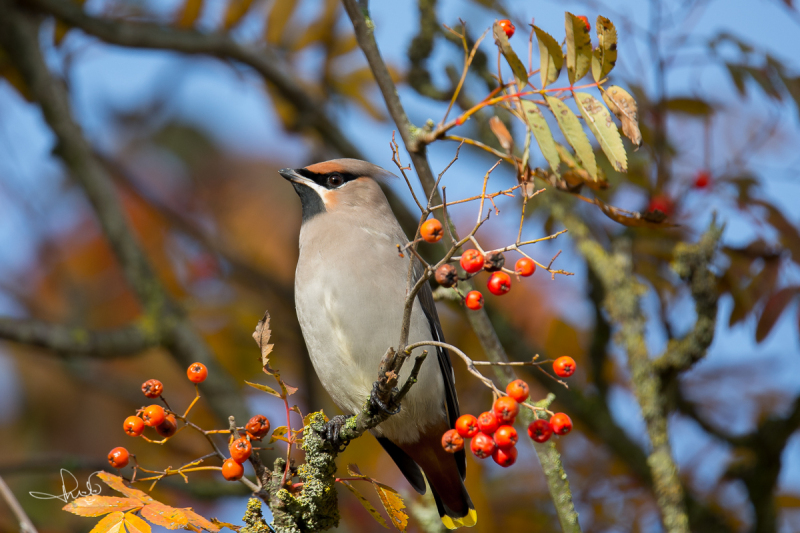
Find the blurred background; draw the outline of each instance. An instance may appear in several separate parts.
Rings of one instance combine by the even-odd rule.
[[[518,27],[512,46],[527,59],[530,20],[562,41],[564,10],[595,20],[601,14],[617,24],[620,58],[610,78],[637,98],[644,145],[631,158],[627,176],[605,168],[611,187],[597,195],[620,208],[643,212],[657,202],[678,228],[626,228],[604,217],[597,207],[569,199],[570,206],[603,246],[629,245],[638,278],[650,288],[644,299],[649,353],[655,357],[694,326],[694,306],[686,285],[668,268],[676,244],[696,241],[714,218],[726,226],[714,266],[720,296],[714,341],[703,359],[674,382],[669,404],[670,444],[691,503],[694,531],[800,532],[800,352],[797,302],[800,291],[800,126],[797,121],[800,98],[800,13],[791,0],[696,0],[511,2],[420,0],[416,2],[371,2],[375,34],[413,124],[442,119],[463,63],[463,50],[441,26],[458,27],[460,17],[474,40],[498,18],[510,18]],[[273,364],[299,392],[294,397],[301,410],[338,414],[310,367],[294,311],[293,288],[300,220],[300,201],[276,171],[341,156],[360,157],[393,171],[389,145],[394,129],[340,2],[333,0],[255,0],[225,29],[229,1],[89,0],[83,8],[89,15],[206,34],[220,33],[259,52],[297,89],[294,93],[234,59],[110,44],[44,15],[39,39],[49,68],[67,84],[73,115],[112,178],[126,216],[164,288],[217,364],[194,419],[205,428],[228,426],[221,415],[267,414],[274,426],[283,425],[281,401],[244,386],[243,379],[264,381],[251,331],[266,309],[272,314]],[[554,409],[572,415],[575,431],[558,441],[584,532],[662,531],[645,460],[649,444],[625,360],[601,305],[603,293],[567,234],[527,250],[542,264],[562,250],[554,266],[576,274],[553,278],[539,271],[505,297],[486,299],[490,314],[512,358],[572,356],[579,365],[567,391],[534,370],[520,372],[538,398],[555,391]],[[140,383],[152,377],[162,381],[171,406],[187,406],[194,393],[183,372],[195,353],[168,343],[123,353],[45,349],[10,340],[0,342],[0,472],[41,531],[88,531],[95,521],[61,512],[59,501],[31,499],[29,491],[60,493],[59,468],[69,469],[83,485],[90,472],[105,468],[108,449],[126,445],[148,468],[176,465],[209,452],[203,437],[186,433],[161,447],[125,436],[121,421],[144,403]],[[14,326],[28,319],[96,331],[113,330],[146,321],[150,310],[129,286],[83,189],[54,154],[55,138],[5,54],[0,59],[0,286],[0,337],[15,340]],[[559,527],[539,463],[530,447],[520,447],[520,461],[508,470],[469,458],[467,485],[481,517],[475,531],[557,531]],[[153,494],[162,501],[240,525],[247,498],[245,487],[200,473],[187,484],[173,477],[160,483]],[[408,497],[411,531],[421,531],[419,518],[430,514],[430,503],[416,495],[375,440],[367,436],[351,444],[338,463],[343,472],[348,461]],[[494,157],[466,145],[442,182],[451,200],[476,194]],[[490,36],[483,43],[456,109],[468,109],[491,90],[496,50]],[[514,242],[521,203],[518,197],[498,200],[499,212],[478,235],[486,247]],[[440,301],[445,337],[478,360],[484,358],[459,304]],[[522,237],[538,238],[563,228],[550,216],[547,195],[569,195],[550,189],[530,204]],[[490,404],[491,394],[455,362],[462,411],[479,414]],[[381,529],[351,494],[341,491],[342,532]],[[318,118],[297,104],[301,94],[321,106],[345,140],[320,133]],[[404,183],[386,183],[400,219],[411,220],[413,203]],[[487,128],[490,109],[454,131],[496,145]],[[433,171],[439,173],[454,156],[457,144],[441,140],[428,149]],[[500,190],[516,183],[507,164],[493,173],[489,189]],[[476,207],[452,210],[463,231],[472,226]],[[0,530],[18,528],[8,508],[0,502]],[[71,0],[45,0],[38,5],[67,5]],[[536,149],[533,163],[546,166]]]

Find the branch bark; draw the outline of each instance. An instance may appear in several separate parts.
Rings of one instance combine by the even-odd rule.
[[[425,143],[419,141],[419,134],[426,132],[414,126],[410,121],[399,98],[396,87],[382,58],[373,34],[373,25],[367,14],[355,0],[343,0],[345,8],[352,22],[357,40],[367,60],[382,94],[390,114],[398,129],[427,197],[432,197],[437,203],[441,203],[441,198],[435,186],[436,182],[427,159]],[[568,480],[558,453],[553,443],[534,445],[545,473],[548,485],[562,528],[564,532],[580,532],[580,527],[574,506]],[[468,315],[472,327],[480,341],[488,359],[494,362],[508,362],[508,358],[485,311],[471,311]],[[503,386],[515,378],[513,370],[507,367],[494,367]],[[447,225],[453,226],[451,220],[444,220]]]

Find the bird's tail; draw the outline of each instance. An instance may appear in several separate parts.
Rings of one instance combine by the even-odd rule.
[[[464,527],[472,527],[476,525],[477,521],[477,514],[470,498],[462,481],[460,493],[457,498],[461,504],[466,506],[466,515],[461,505],[462,510],[457,511],[449,507],[445,501],[440,496],[433,484],[430,485],[432,494],[436,503],[439,514],[444,525],[447,529],[452,530]],[[451,493],[449,500],[456,494]]]

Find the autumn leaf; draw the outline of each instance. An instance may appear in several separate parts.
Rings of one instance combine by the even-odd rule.
[[[496,20],[493,26],[493,33],[496,43],[511,69],[516,79],[518,90],[522,90],[527,85],[528,81],[527,69],[514,51],[509,42],[507,35]]]
[[[153,524],[162,526],[168,529],[176,529],[183,528],[189,523],[188,519],[181,509],[174,508],[158,502],[154,502],[142,508],[141,515]]]
[[[218,532],[221,528],[220,525],[212,522],[194,512],[191,508],[184,508],[182,510],[187,519],[189,525],[193,526],[196,528],[205,530],[214,533]],[[230,527],[231,526],[223,523],[224,526]]]
[[[110,514],[97,523],[90,533],[125,533],[124,527],[125,517],[124,513],[117,511]]]
[[[627,158],[620,134],[607,109],[593,96],[587,93],[575,92],[573,96],[585,122],[594,135],[615,170],[622,172],[627,172]]]
[[[139,499],[114,497],[94,495],[79,498],[65,505],[62,509],[78,516],[93,517],[116,511],[124,512],[142,507],[143,503]]]
[[[203,5],[203,0],[187,0],[180,11],[177,22],[177,25],[181,28],[191,28],[199,17],[201,13]]]
[[[503,122],[498,116],[492,116],[489,121],[489,125],[492,132],[498,140],[501,147],[508,153],[512,153],[513,143],[513,138]]]
[[[140,517],[129,512],[124,515],[124,524],[126,529],[128,533],[151,533],[151,527]]]
[[[270,438],[270,439],[266,444],[270,444],[278,440],[285,441],[283,442],[288,442],[288,439],[284,436],[287,434],[288,430],[287,426],[279,426],[274,429]]]
[[[567,106],[564,102],[557,98],[549,96],[544,96],[554,115],[561,130],[569,143],[573,148],[578,158],[583,166],[594,180],[598,180],[598,172],[594,153],[580,122],[576,116]]]
[[[268,310],[259,321],[252,336],[261,350],[261,362],[263,367],[267,373],[271,373],[271,370],[269,366],[269,356],[273,349],[273,345],[268,343],[271,337],[270,322],[270,316]]]
[[[623,134],[630,139],[637,148],[642,144],[642,136],[638,124],[638,110],[636,102],[628,92],[617,86],[611,86],[607,89],[602,91],[602,96],[611,111],[620,121],[622,126]]]
[[[389,527],[385,520],[375,508],[364,496],[347,481],[340,481],[340,483],[350,490],[355,495],[358,500],[376,521],[385,528]]]
[[[230,0],[227,7],[224,20],[224,28],[227,30],[232,28],[237,25],[248,12],[254,0]]]
[[[794,286],[790,286],[779,290],[770,296],[765,305],[757,325],[756,332],[756,341],[760,343],[767,337],[782,314],[785,309],[800,292],[800,287]]]
[[[100,472],[96,475],[111,488],[116,491],[121,493],[128,497],[133,498],[145,503],[155,502],[156,500],[151,497],[146,493],[140,490],[127,486],[121,477],[115,475],[107,472]]]
[[[393,489],[386,485],[373,481],[373,484],[392,522],[398,530],[402,532],[406,530],[408,522],[408,515],[402,511],[406,507],[400,495]]]
[[[267,393],[282,399],[282,394],[277,391],[266,385],[255,383],[250,382],[245,380],[246,384],[256,389]]]
[[[564,58],[561,46],[553,37],[543,30],[535,26],[533,27],[536,34],[540,55],[540,75],[543,88],[557,80],[563,66]]]
[[[568,76],[571,86],[585,76],[590,67],[592,55],[591,39],[587,27],[583,20],[572,14],[567,12],[565,16],[566,38],[567,52],[566,59]]]
[[[598,82],[605,78],[615,65],[617,58],[617,35],[616,30],[612,22],[608,19],[598,15],[596,23],[596,28],[599,42],[598,47],[594,50],[592,58],[592,70],[593,78]]]

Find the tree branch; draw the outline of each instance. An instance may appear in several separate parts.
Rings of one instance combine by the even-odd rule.
[[[158,331],[154,328],[148,328],[143,322],[112,330],[102,331],[93,331],[85,328],[60,325],[32,319],[0,318],[0,339],[7,340],[48,349],[60,353],[77,354],[101,358],[110,358],[137,354],[145,350],[159,346],[160,340]]]
[[[438,203],[442,203],[426,154],[426,145],[418,141],[417,135],[420,131],[409,120],[400,101],[396,87],[382,58],[373,34],[372,22],[355,0],[343,0],[345,8],[352,22],[357,40],[367,60],[383,96],[390,114],[397,127],[407,149],[427,197],[431,198]],[[539,444],[533,443],[545,473],[549,488],[564,532],[579,532],[580,528],[566,474],[561,463],[560,457],[553,443]],[[496,362],[508,362],[508,358],[484,310],[468,312],[469,320],[489,360]],[[503,386],[515,378],[513,369],[499,366],[494,368]],[[449,218],[444,221],[450,227],[454,236],[454,226]],[[526,410],[522,417],[532,417],[532,413]]]

